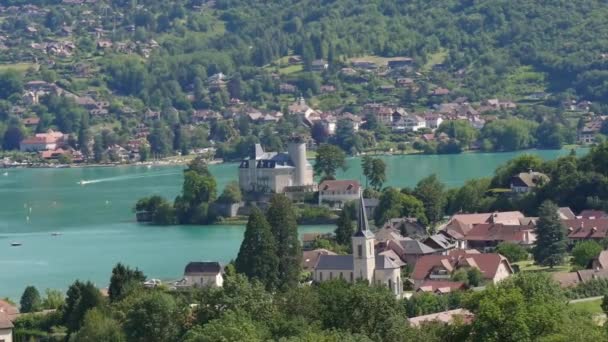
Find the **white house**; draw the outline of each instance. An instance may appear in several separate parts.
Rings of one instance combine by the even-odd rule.
[[[319,205],[327,205],[331,207],[335,207],[342,208],[345,203],[358,199],[361,189],[360,183],[355,180],[325,180],[319,186]]]
[[[320,255],[316,266],[314,267],[313,278],[315,282],[321,282],[336,279],[342,279],[348,282],[354,282],[358,280],[365,280],[370,284],[382,285],[388,287],[397,297],[401,297],[403,293],[403,286],[401,276],[401,267],[405,264],[397,257],[392,257],[388,255],[375,253],[375,236],[369,229],[369,224],[367,220],[364,201],[361,195],[359,204],[358,227],[357,231],[352,237],[353,255]]]
[[[410,131],[415,132],[422,128],[426,128],[426,123],[425,119],[421,117],[416,115],[412,115],[408,114],[403,116],[398,120],[393,123],[393,130],[396,131],[406,131],[404,132]]]
[[[444,120],[443,119],[440,114],[429,113],[424,116],[426,127],[430,129],[435,129],[439,127]]]
[[[0,312],[0,342],[13,342],[13,335],[12,333],[13,329],[13,325],[7,314],[1,311]]]
[[[185,269],[183,282],[179,285],[190,287],[222,287],[223,283],[222,268],[218,262],[190,262]]]

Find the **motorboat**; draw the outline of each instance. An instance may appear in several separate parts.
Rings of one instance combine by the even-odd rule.
[[[18,242],[12,242],[11,245],[13,247],[17,247],[22,245],[22,243]]]

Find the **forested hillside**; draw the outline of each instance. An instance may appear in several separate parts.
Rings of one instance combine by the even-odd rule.
[[[232,119],[235,105],[268,113],[290,114],[287,106],[303,95],[309,103],[329,114],[353,113],[363,118],[367,113],[361,109],[368,103],[379,103],[420,113],[436,111],[439,105],[463,98],[477,110],[488,99],[497,98],[508,102],[498,105],[489,117],[469,118],[472,126],[479,129],[487,122],[514,117],[539,122],[551,120],[555,131],[573,132],[577,122],[579,130],[596,115],[604,113],[608,100],[608,21],[608,8],[603,0],[558,1],[505,0],[311,1],[176,0],[169,1],[0,0],[0,115],[2,136],[6,131],[10,117],[40,118],[35,131],[40,132],[52,127],[68,133],[91,133],[78,141],[90,142],[106,128],[114,132],[124,148],[126,140],[155,130],[157,137],[149,140],[153,154],[160,155],[207,146],[208,141],[228,143],[234,152],[238,137],[246,138],[252,131],[241,131],[233,121],[227,127],[210,124],[197,132],[177,133],[183,125],[211,121],[203,110],[212,110]],[[90,113],[88,118],[67,102],[62,114],[53,105],[58,99],[24,98],[32,87],[28,82],[41,80],[51,83],[56,93],[65,91]],[[375,143],[385,141],[395,151],[399,142],[414,143],[418,135],[386,139],[374,128],[375,140],[364,136],[359,151],[379,146]],[[484,137],[489,143],[458,143],[419,151],[459,151],[475,145],[497,150],[496,137]],[[535,143],[538,138],[515,148],[552,147],[575,142],[575,135],[563,136],[558,143]],[[406,58],[412,63],[402,70],[387,68],[388,57]],[[33,133],[22,127],[3,144],[5,150],[18,145],[18,137]],[[177,137],[196,135],[196,143],[181,143]],[[149,121],[161,117],[166,127]],[[77,99],[84,96],[92,98],[93,104]],[[152,141],[165,141],[167,146],[158,146]],[[102,142],[101,151],[113,144]],[[146,126],[135,132],[142,120]],[[568,108],[582,102],[580,108]]]

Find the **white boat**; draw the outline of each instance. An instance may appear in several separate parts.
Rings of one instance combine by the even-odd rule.
[[[58,236],[63,235],[59,232],[52,232],[51,235],[54,236]]]
[[[8,176],[8,172],[4,172],[3,175],[4,176]]]

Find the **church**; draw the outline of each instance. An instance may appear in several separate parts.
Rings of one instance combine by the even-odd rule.
[[[400,297],[403,292],[403,286],[401,278],[401,267],[405,265],[396,254],[390,250],[382,253],[376,254],[375,249],[376,240],[374,235],[369,228],[369,224],[367,219],[363,197],[360,195],[359,204],[357,230],[352,237],[353,255],[320,255],[313,273],[313,280],[316,282],[328,281],[334,279],[342,279],[352,283],[359,280],[364,280],[371,284],[388,287],[396,296]]]

